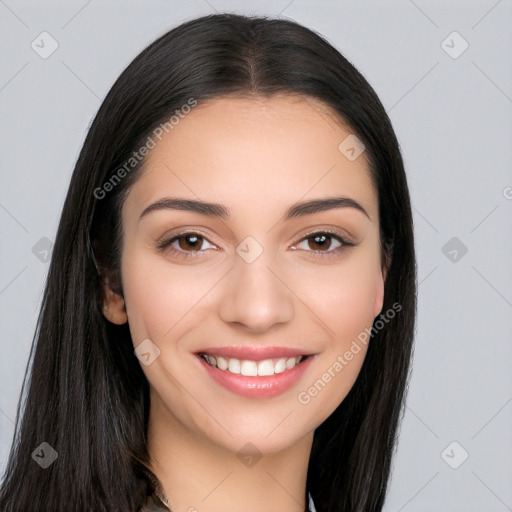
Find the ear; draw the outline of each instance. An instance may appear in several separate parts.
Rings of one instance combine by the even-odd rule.
[[[378,277],[377,288],[374,302],[373,313],[373,318],[376,318],[378,314],[382,311],[384,298],[384,288],[386,272],[384,268]]]
[[[381,267],[381,271],[379,275],[378,280],[377,289],[374,303],[373,316],[375,319],[378,314],[382,311],[384,298],[384,291],[387,275],[391,261],[391,253],[392,247],[385,254],[384,263]]]
[[[109,279],[105,278],[103,286],[103,299],[102,310],[106,319],[115,324],[120,325],[125,324],[128,320],[126,311],[124,298],[119,291],[114,291]]]

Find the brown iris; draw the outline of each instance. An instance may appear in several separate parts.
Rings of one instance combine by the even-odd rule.
[[[198,251],[202,245],[203,237],[193,234],[190,234],[179,237],[179,245],[180,249],[187,251],[191,250],[192,251]]]
[[[315,234],[315,235],[308,237],[309,242],[309,246],[314,250],[318,250],[327,249],[330,247],[330,242],[331,236],[327,234]],[[319,247],[313,247],[315,245]],[[310,242],[313,241],[313,243]]]

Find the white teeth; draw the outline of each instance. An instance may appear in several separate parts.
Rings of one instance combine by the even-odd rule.
[[[277,373],[275,374],[284,372],[287,368],[286,367],[286,360],[283,358],[278,360],[274,368],[274,372]]]
[[[297,361],[295,357],[291,357],[287,359],[285,365],[286,363],[286,368],[289,369],[294,367]]]
[[[235,374],[240,374],[240,360],[232,358],[230,360],[229,358],[228,371]]]
[[[272,360],[271,359],[267,359],[267,360],[260,361],[258,364],[258,369],[257,371],[259,376],[269,376],[274,374],[274,365]]]
[[[258,366],[256,362],[252,361],[245,360],[241,362],[240,369],[240,373],[245,376],[254,376],[258,375]]]
[[[240,374],[246,376],[269,376],[281,373],[294,367],[300,362],[302,356],[274,359],[268,359],[260,361],[244,360],[233,358],[226,358],[222,356],[213,356],[204,354],[204,357],[209,364],[218,368],[236,374]]]
[[[219,369],[223,370],[227,370],[228,368],[228,360],[221,356],[217,356],[216,360],[217,366]]]

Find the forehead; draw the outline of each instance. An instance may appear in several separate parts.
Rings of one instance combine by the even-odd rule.
[[[212,200],[229,204],[234,209],[253,208],[294,203],[302,199],[339,195],[351,196],[363,204],[373,219],[377,213],[377,196],[370,178],[365,152],[355,159],[349,159],[339,146],[349,137],[354,137],[350,130],[328,107],[317,100],[297,95],[281,95],[270,97],[231,97],[209,100],[194,107],[187,113],[175,118],[172,127],[148,154],[141,175],[128,196],[131,205],[141,209],[149,202],[168,195],[178,194],[195,199]]]

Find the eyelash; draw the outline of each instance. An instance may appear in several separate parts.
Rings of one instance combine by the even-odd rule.
[[[322,258],[336,257],[344,248],[354,246],[357,244],[352,243],[336,232],[328,230],[321,230],[308,233],[296,243],[292,244],[294,248],[300,243],[309,239],[317,235],[328,235],[339,242],[341,245],[333,250],[322,251],[316,250],[310,250],[305,252],[311,252],[318,255]],[[171,246],[173,242],[189,235],[196,235],[212,244],[205,236],[200,233],[193,231],[187,231],[178,234],[169,239],[165,239],[157,243],[157,248],[161,251],[165,251],[169,249],[175,254],[184,255],[185,258],[194,258],[198,257],[198,254],[205,251],[200,250],[194,251],[187,251],[179,250]]]

